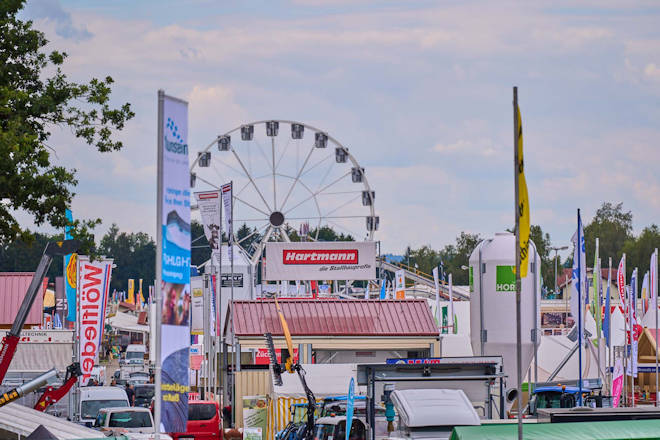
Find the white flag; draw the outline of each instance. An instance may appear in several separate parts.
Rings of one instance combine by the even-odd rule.
[[[232,182],[228,183],[229,184],[222,185],[221,190],[224,210],[225,212],[225,230],[229,241],[228,252],[228,256],[231,262],[233,259],[233,207]]]
[[[439,294],[440,287],[439,289],[439,270],[437,266],[433,268],[432,272],[434,280],[435,288],[436,311],[436,320],[439,327],[441,324],[440,303]]]
[[[450,272],[449,277],[449,294],[450,320],[450,324],[452,328],[452,333],[456,334],[457,333],[457,329],[455,328],[456,322],[454,313],[453,296],[453,284],[452,275]]]
[[[575,321],[578,322],[578,307],[582,307],[581,311],[584,311],[585,296],[586,290],[586,265],[585,242],[581,219],[579,218],[577,232],[572,236],[572,241],[574,245],[574,249],[572,275],[572,290],[570,300],[571,313]],[[582,332],[583,326],[577,330]]]
[[[649,292],[650,294],[650,302],[651,304],[650,309],[654,311],[657,310],[658,304],[657,297],[658,299],[657,264],[658,266],[657,257],[657,248],[653,253],[651,257],[650,266],[650,280],[649,278],[650,286]]]

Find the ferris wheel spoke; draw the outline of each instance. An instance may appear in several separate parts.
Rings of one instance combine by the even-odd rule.
[[[327,222],[335,226],[340,229],[342,229],[350,234],[355,239],[356,239],[360,236],[352,231],[345,227],[337,223],[332,221],[329,221]]]
[[[332,214],[354,202],[360,198],[362,196],[360,195],[357,196],[344,203],[338,207],[326,213],[326,217]]]
[[[259,243],[254,253],[251,258],[251,263],[256,266],[263,252],[264,247],[266,242],[268,242],[273,231],[272,225],[268,224],[266,231],[262,239]]]
[[[284,210],[287,202],[294,188],[299,181],[302,174],[315,148],[316,147],[312,146],[302,166],[298,172],[297,175],[292,183],[286,196],[281,206],[281,210]]]
[[[221,164],[230,170],[234,173],[239,175],[242,174],[241,171],[230,165],[225,161],[221,161],[223,160],[219,161]],[[218,173],[220,173],[220,171],[216,168],[215,161],[212,161],[212,165],[214,169]]]
[[[361,218],[365,218],[368,216],[362,215],[349,215],[345,216],[316,216],[294,217],[287,217],[287,220],[313,220],[322,219],[320,220],[327,219],[348,219]]]
[[[320,188],[325,182],[327,178],[332,170],[333,166],[333,163],[331,162],[328,168],[324,174],[318,186]]]
[[[264,230],[268,227],[269,223],[267,223],[262,226],[258,228],[254,228],[256,229],[248,235],[244,237],[236,242],[237,244],[241,244],[242,242]]]
[[[289,147],[291,143],[291,139],[289,138],[285,147],[283,150],[283,151],[276,163],[274,168],[277,170]]]
[[[301,176],[301,177],[307,174],[312,171],[317,167],[329,159],[334,155],[332,154],[330,154],[317,162],[306,170]],[[332,167],[332,162],[330,166]]]
[[[290,242],[291,242],[291,240],[287,232],[286,233],[286,228],[282,227],[278,228],[283,241]]]
[[[306,202],[315,197],[326,189],[331,187],[339,182],[343,179],[351,174],[351,171],[348,171],[347,173],[334,180],[334,181],[325,186],[325,187],[314,192],[308,197],[293,207],[287,210],[284,214],[290,212],[294,209]]]
[[[234,155],[239,163],[245,174],[260,197],[262,201],[266,207],[268,211],[272,211],[268,203],[265,199],[263,195],[254,181],[251,174],[248,172],[240,158],[234,149],[232,148],[231,150]]]
[[[273,209],[277,211],[276,192],[276,178],[275,155],[275,138],[274,135],[271,139],[272,162],[272,170],[273,192]]]
[[[238,201],[247,206],[261,213],[267,217],[269,217],[270,214],[258,208],[242,199],[235,196],[234,195],[234,200]]]
[[[269,160],[266,154],[259,141],[255,139],[253,141],[257,146],[261,154],[266,162],[264,163],[268,163],[269,161]]]
[[[220,190],[220,187],[219,187],[205,179],[203,177],[197,176],[196,178],[211,186],[212,187],[217,190]]]
[[[250,184],[249,180],[248,182],[245,183],[242,188],[238,191],[234,197],[235,197],[241,194]]]

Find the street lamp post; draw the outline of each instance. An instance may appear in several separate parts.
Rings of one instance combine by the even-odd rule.
[[[568,249],[568,246],[563,246],[559,247],[551,247],[549,248],[550,250],[555,252],[554,265],[555,272],[554,275],[554,282],[555,284],[554,289],[555,295],[558,295],[557,284],[557,263],[558,251]],[[566,306],[566,314],[567,316],[567,312],[568,306],[567,308],[566,294],[563,294]],[[565,319],[566,321],[567,317],[566,315]]]

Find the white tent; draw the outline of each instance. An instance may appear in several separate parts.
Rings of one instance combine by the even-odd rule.
[[[149,333],[149,326],[147,325],[138,324],[138,317],[130,314],[121,312],[117,312],[114,316],[108,318],[107,320],[109,325],[118,330],[126,331],[131,332],[136,332]]]
[[[0,437],[4,439],[19,438],[23,438],[29,435],[41,424],[59,439],[100,439],[104,438],[103,433],[82,426],[68,421],[62,418],[58,418],[53,416],[13,402],[0,408]]]

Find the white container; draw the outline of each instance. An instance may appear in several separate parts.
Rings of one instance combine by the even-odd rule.
[[[515,236],[510,233],[497,233],[494,237],[481,241],[469,258],[470,272],[470,307],[471,339],[474,355],[503,355],[503,372],[507,375],[506,384],[507,396],[516,386],[517,379],[516,344],[516,311],[515,274],[512,269],[515,265]],[[538,330],[540,319],[540,258],[533,243],[530,239],[530,263],[527,276],[521,280],[521,344],[523,380],[530,366],[534,353],[534,334],[539,344],[540,338]],[[507,409],[511,408],[511,399],[507,399]]]

